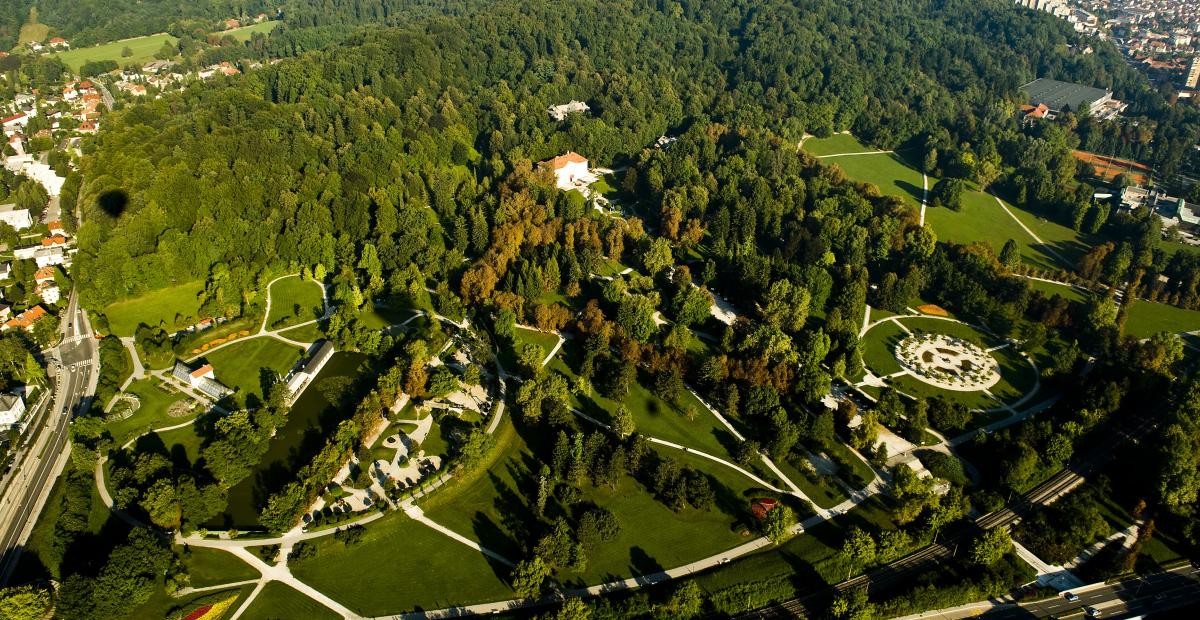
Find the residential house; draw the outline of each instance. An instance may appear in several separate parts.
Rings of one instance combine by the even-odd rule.
[[[229,30],[239,28],[241,25],[239,21],[235,19],[226,19],[223,23],[225,30]]]
[[[0,304],[0,321],[6,321],[10,319],[12,315],[12,309],[11,305],[7,304]]]
[[[47,223],[48,230],[51,235],[60,236],[65,235],[65,228],[60,220],[54,220]]]
[[[57,284],[56,277],[56,269],[52,266],[46,266],[38,269],[34,276],[35,284],[35,292],[42,300],[45,304],[57,304],[61,297],[60,290]]]
[[[0,120],[0,124],[6,132],[10,134],[14,132],[19,128],[26,126],[29,120],[29,116],[24,113],[19,113]]]
[[[69,42],[61,37],[52,37],[48,42],[48,47],[55,49],[69,49]]]
[[[19,314],[15,317],[4,322],[3,330],[20,328],[28,331],[32,331],[34,324],[39,320],[47,316],[49,314],[43,306],[37,305]]]
[[[15,203],[0,205],[0,221],[8,224],[18,231],[32,227],[32,218],[29,209],[17,209]]]
[[[14,258],[21,260],[34,260],[39,268],[54,265],[62,265],[69,264],[69,256],[62,245],[44,246],[39,245],[37,246],[31,246],[14,250]]]
[[[12,277],[11,267],[11,262],[4,262],[0,264],[0,280],[6,280]]]
[[[23,396],[19,393],[5,392],[0,395],[0,428],[11,429],[15,427],[20,428],[24,428],[26,408]]]

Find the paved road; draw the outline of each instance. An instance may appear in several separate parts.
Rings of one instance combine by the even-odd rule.
[[[57,349],[62,368],[55,384],[54,404],[41,429],[34,429],[42,449],[29,450],[23,463],[15,464],[23,473],[7,489],[0,503],[0,549],[4,550],[0,562],[0,584],[5,583],[15,567],[25,541],[61,468],[62,457],[68,448],[69,426],[72,417],[89,406],[98,380],[98,349],[86,315],[78,306],[76,296],[72,294],[66,309],[60,316],[62,341]]]
[[[1094,608],[1101,612],[1101,617],[1126,617],[1153,611],[1160,612],[1200,601],[1200,582],[1197,578],[1198,570],[1189,564],[1166,572],[1124,580],[1116,583],[1082,590],[1075,594],[1080,598],[1075,602],[1068,601],[1064,596],[999,607],[980,615],[984,618],[1000,620],[1050,617],[1083,617],[1085,608]]]

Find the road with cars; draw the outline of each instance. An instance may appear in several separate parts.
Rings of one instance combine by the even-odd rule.
[[[60,343],[48,356],[49,373],[54,390],[53,403],[48,413],[33,421],[38,426],[29,430],[28,448],[20,461],[13,464],[14,474],[0,498],[0,584],[6,583],[16,566],[25,543],[65,462],[69,447],[69,426],[72,418],[89,407],[98,383],[98,347],[85,312],[78,305],[76,295],[72,293],[65,310],[60,316]]]

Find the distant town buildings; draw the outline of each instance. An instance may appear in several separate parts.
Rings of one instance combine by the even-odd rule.
[[[1200,53],[1192,58],[1184,82],[1185,87],[1192,89],[1200,88]]]

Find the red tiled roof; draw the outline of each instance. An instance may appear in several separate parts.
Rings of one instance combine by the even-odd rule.
[[[210,364],[204,364],[191,372],[190,376],[194,378],[198,378],[203,376],[208,373],[213,371],[213,366]]]
[[[572,163],[582,163],[586,164],[588,160],[577,153],[571,151],[563,155],[553,158],[550,162],[552,169],[558,170]]]
[[[67,239],[62,234],[58,234],[44,239],[41,242],[42,245],[48,247],[55,245],[61,245],[66,243]]]
[[[45,280],[54,280],[55,276],[55,270],[53,266],[46,266],[36,270],[34,279],[37,283]]]
[[[38,320],[47,315],[47,311],[42,306],[38,305],[25,311],[5,323],[6,327],[20,327],[25,328],[30,326]]]
[[[49,43],[53,44],[54,43],[64,43],[67,41],[66,40],[60,37],[54,37],[49,40]]]
[[[0,123],[6,123],[24,118],[26,116],[24,113],[20,113],[0,120]]]

